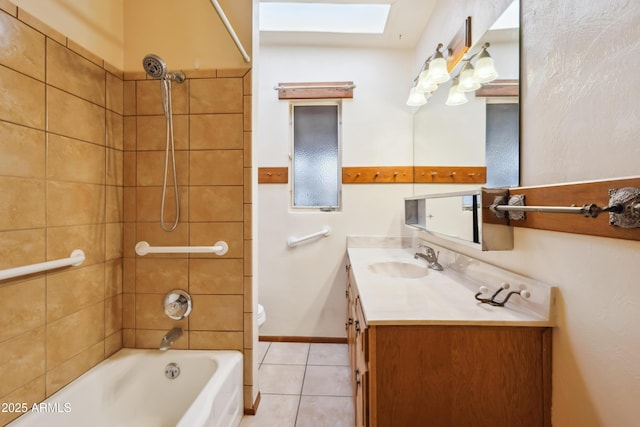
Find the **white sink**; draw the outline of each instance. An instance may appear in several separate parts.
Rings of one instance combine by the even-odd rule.
[[[382,262],[376,262],[368,265],[369,270],[375,274],[386,277],[393,278],[404,278],[408,279],[413,278],[420,278],[425,276],[428,274],[428,270],[426,266],[400,261],[386,261]]]

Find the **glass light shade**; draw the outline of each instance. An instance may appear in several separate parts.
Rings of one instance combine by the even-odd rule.
[[[427,101],[424,92],[419,91],[416,87],[413,87],[410,92],[409,96],[406,103],[409,106],[420,106],[425,105]]]
[[[461,92],[468,92],[477,90],[481,87],[480,83],[474,78],[474,69],[470,62],[466,61],[460,73],[459,79],[458,90]]]
[[[476,80],[480,83],[486,83],[496,79],[499,76],[495,68],[493,60],[488,52],[484,48],[480,53],[477,61],[475,65],[474,76]]]
[[[449,91],[448,97],[445,103],[448,106],[452,106],[461,105],[467,103],[468,101],[464,92],[460,92],[458,89],[459,85],[459,81],[458,77],[453,79],[452,85]]]
[[[429,67],[420,73],[418,81],[416,85],[416,89],[421,92],[434,92],[438,87],[438,83],[431,81],[428,77]]]
[[[447,64],[441,52],[437,51],[433,59],[429,62],[428,77],[429,80],[438,84],[443,83],[449,80],[450,76],[447,68]]]

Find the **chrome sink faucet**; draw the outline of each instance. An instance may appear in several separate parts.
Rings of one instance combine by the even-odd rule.
[[[425,253],[420,252],[416,252],[414,256],[415,259],[422,258],[426,260],[429,268],[439,271],[443,271],[443,267],[438,261],[439,252],[436,253],[433,248],[423,244],[418,244],[416,248],[425,248]]]
[[[170,348],[171,344],[181,337],[183,333],[183,328],[172,328],[168,333],[164,335],[161,341],[159,349],[164,351]]]

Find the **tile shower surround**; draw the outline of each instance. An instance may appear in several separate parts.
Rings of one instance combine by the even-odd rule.
[[[87,256],[82,266],[7,280],[0,283],[0,298],[7,303],[0,318],[0,402],[37,402],[43,400],[122,347],[156,348],[162,335],[173,326],[182,326],[186,331],[175,347],[199,349],[237,349],[245,353],[245,405],[250,407],[252,368],[251,239],[251,78],[248,70],[219,70],[187,72],[188,82],[174,86],[174,121],[182,223],[174,233],[161,232],[158,222],[164,155],[164,125],[159,82],[146,79],[143,73],[125,74],[5,0],[0,0],[0,27],[9,49],[0,49],[0,253],[0,269],[67,257],[74,248],[82,248]],[[226,256],[136,256],[132,248],[139,239],[155,244],[206,245],[225,239],[231,247]],[[163,315],[159,304],[165,292],[174,288],[187,289],[194,297],[194,310],[189,319],[173,323]],[[19,414],[0,413],[0,425]],[[172,201],[172,191],[169,187],[168,207]],[[172,219],[169,207],[165,219]]]

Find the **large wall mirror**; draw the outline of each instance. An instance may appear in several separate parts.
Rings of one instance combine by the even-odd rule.
[[[473,40],[466,57],[476,54],[486,42],[490,44],[488,51],[493,59],[498,75],[497,79],[485,85],[478,91],[466,93],[467,102],[461,105],[446,105],[453,79],[442,85],[414,115],[414,166],[486,166],[487,181],[484,185],[460,184],[414,184],[414,196],[479,190],[481,186],[488,187],[506,187],[519,185],[519,116],[520,38],[520,11],[519,0],[515,0],[479,40]],[[482,234],[482,221],[472,221],[475,215],[469,215],[469,208],[465,198],[459,195],[450,194],[451,201],[447,202],[441,198],[425,198],[424,230],[475,243]],[[450,209],[460,210],[459,214],[441,211],[444,203]],[[451,73],[452,78],[458,74],[462,65],[460,62]],[[451,224],[452,218],[457,218],[465,223]],[[439,217],[447,215],[446,222]]]
[[[487,166],[487,187],[506,186],[517,186],[519,182],[519,96],[504,96],[512,87],[517,95],[520,70],[520,56],[519,1],[515,0],[479,40],[475,40],[465,57],[476,55],[485,43],[491,44],[487,50],[493,59],[498,75],[497,79],[483,86],[479,90],[466,93],[467,103],[460,105],[450,106],[446,104],[453,78],[444,84],[416,112],[414,118],[414,166]],[[429,186],[416,185],[415,194],[430,192]],[[452,77],[457,76],[462,65],[461,61],[451,73]]]

